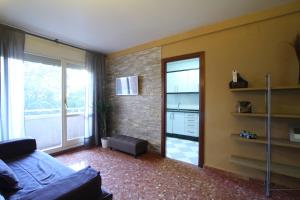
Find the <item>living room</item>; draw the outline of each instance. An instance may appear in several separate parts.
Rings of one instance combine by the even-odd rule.
[[[25,1],[3,0],[0,4],[1,106],[0,137],[0,155],[1,161],[0,192],[4,199],[267,199],[299,199],[300,195],[300,131],[300,53],[300,2],[291,0],[247,1],[228,0],[224,1],[168,0],[158,2],[129,0],[125,2],[117,1],[41,1],[33,0]]]

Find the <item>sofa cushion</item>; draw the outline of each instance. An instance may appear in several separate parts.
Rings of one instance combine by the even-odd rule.
[[[38,200],[43,199],[52,200],[72,200],[91,199],[95,199],[101,194],[101,190],[98,189],[101,187],[101,179],[99,173],[90,167],[88,167],[81,170],[63,178],[42,188],[35,191],[26,195],[21,198],[23,200]]]
[[[12,190],[16,190],[21,189],[18,185],[18,180],[15,174],[7,164],[0,159],[0,186],[1,190],[7,190],[11,191]]]
[[[35,151],[32,153],[26,155],[22,157],[18,157],[16,160],[12,160],[6,163],[15,173],[19,180],[19,186],[23,188],[17,191],[17,192],[5,194],[7,199],[19,199],[26,194],[30,193],[34,191],[42,188],[50,184],[59,180],[64,177],[73,173],[75,171],[63,165],[57,160],[51,156],[43,152],[39,151]]]

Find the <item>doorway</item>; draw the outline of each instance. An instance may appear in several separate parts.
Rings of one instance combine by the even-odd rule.
[[[203,167],[204,157],[204,76],[204,52],[191,54],[163,59],[162,62],[162,95],[163,99],[162,106],[162,147],[161,151],[163,156],[173,159]]]

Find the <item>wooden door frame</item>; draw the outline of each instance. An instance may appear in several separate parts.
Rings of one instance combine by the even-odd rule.
[[[172,57],[166,58],[161,60],[161,72],[162,86],[162,90],[161,123],[161,155],[166,158],[166,64],[167,62],[176,61],[193,58],[199,58],[200,62],[199,71],[199,79],[200,77],[199,86],[200,91],[199,94],[199,119],[200,117],[199,124],[199,137],[198,166],[202,168],[204,164],[204,149],[205,119],[205,52],[198,52],[196,53],[188,54]]]

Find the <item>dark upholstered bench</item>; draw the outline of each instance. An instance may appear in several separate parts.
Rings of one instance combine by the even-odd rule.
[[[109,141],[109,147],[112,149],[117,150],[131,154],[135,156],[135,157],[139,155],[147,152],[148,141],[140,139],[124,135],[114,135],[116,136],[112,136]]]

